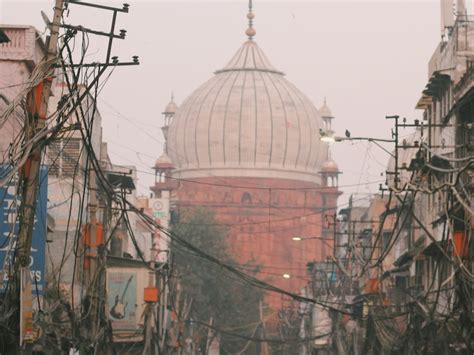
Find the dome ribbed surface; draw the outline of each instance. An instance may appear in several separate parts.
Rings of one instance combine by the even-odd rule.
[[[250,70],[266,71],[284,75],[284,73],[274,68],[266,56],[263,52],[254,41],[247,41],[236,53],[226,66],[222,69],[215,72],[218,73],[229,71]]]
[[[309,99],[285,78],[283,73],[275,69],[263,52],[254,41],[246,41],[223,69],[216,71],[215,75],[190,95],[178,109],[170,127],[169,138],[169,154],[179,173],[184,173],[188,177],[195,177],[213,174],[223,176],[241,176],[278,177],[277,172],[285,172],[281,177],[309,180],[319,180],[317,174],[326,154],[327,147],[319,141],[319,130],[323,125],[318,111]]]

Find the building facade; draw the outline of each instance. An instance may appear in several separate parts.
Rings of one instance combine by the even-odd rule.
[[[232,254],[240,265],[261,266],[262,271],[257,277],[284,289],[298,293],[304,285],[306,265],[309,261],[324,260],[332,253],[332,239],[328,231],[330,221],[335,212],[339,192],[337,183],[338,167],[328,156],[328,146],[320,141],[319,130],[325,126],[324,114],[329,123],[333,117],[326,104],[320,112],[306,96],[284,77],[284,73],[274,67],[254,39],[255,31],[251,25],[247,31],[249,38],[222,69],[216,71],[214,76],[187,97],[178,108],[172,101],[165,111],[165,126],[163,131],[166,139],[165,155],[156,163],[157,179],[152,191],[158,194],[172,185],[171,199],[176,213],[182,215],[195,208],[206,208],[214,211],[218,223],[227,229]],[[281,295],[269,294],[266,300],[274,309],[287,305]],[[294,236],[321,237],[304,243],[295,243]],[[249,19],[254,17],[250,11]]]
[[[442,0],[442,37],[428,64],[428,81],[416,106],[422,113],[422,119],[400,123],[394,131],[404,135],[392,153],[387,169],[387,191],[384,198],[376,197],[355,217],[354,211],[342,211],[347,217],[347,223],[364,222],[365,226],[356,233],[361,242],[368,236],[371,253],[364,256],[363,244],[351,243],[351,234],[341,229],[342,237],[349,241],[349,248],[343,246],[337,255],[339,260],[355,254],[360,256],[351,262],[353,268],[359,269],[355,274],[358,295],[352,299],[348,315],[333,316],[333,329],[338,329],[333,338],[332,350],[342,353],[414,353],[418,351],[440,354],[461,354],[473,352],[472,331],[473,314],[472,299],[473,246],[472,239],[474,223],[473,194],[474,130],[473,114],[474,74],[472,62],[474,57],[474,24],[472,16],[467,14],[463,1],[457,1],[458,11],[453,15],[453,1]],[[338,292],[347,297],[347,292],[338,288]]]

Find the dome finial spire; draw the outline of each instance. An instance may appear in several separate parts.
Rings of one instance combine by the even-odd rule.
[[[246,31],[246,35],[248,36],[249,40],[252,40],[256,33],[256,31],[253,27],[253,20],[255,16],[255,15],[252,10],[253,8],[253,1],[251,0],[249,0],[249,11],[247,15],[247,19],[249,20],[248,27]]]

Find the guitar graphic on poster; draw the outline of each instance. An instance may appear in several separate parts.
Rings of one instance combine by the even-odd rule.
[[[128,306],[128,302],[124,303],[125,297],[126,294],[129,286],[133,278],[133,274],[132,276],[130,276],[127,282],[120,298],[118,294],[115,297],[115,302],[114,306],[110,309],[110,314],[113,318],[117,319],[121,319],[125,318],[127,306]]]

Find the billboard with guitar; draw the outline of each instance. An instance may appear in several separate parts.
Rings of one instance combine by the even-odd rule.
[[[137,320],[136,309],[137,301],[136,297],[137,293],[137,274],[134,272],[109,272],[107,281],[109,317],[112,322],[112,326],[114,330],[135,330],[137,326]]]

